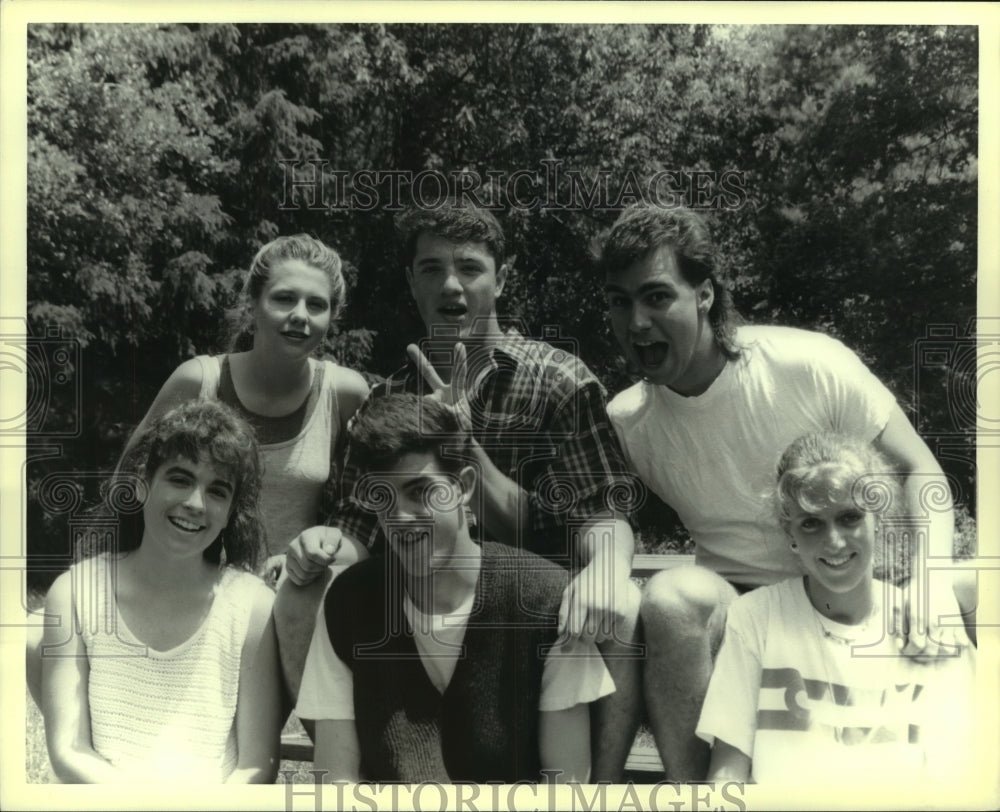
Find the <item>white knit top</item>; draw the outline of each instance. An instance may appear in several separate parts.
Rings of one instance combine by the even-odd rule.
[[[143,645],[127,627],[117,607],[113,560],[105,554],[84,561],[72,567],[74,606],[89,659],[89,707],[93,747],[104,759],[136,776],[150,772],[159,780],[167,778],[220,784],[236,768],[238,755],[235,720],[242,650],[248,630],[254,591],[264,586],[256,576],[228,567],[222,572],[211,608],[199,629],[186,641],[163,653]]]

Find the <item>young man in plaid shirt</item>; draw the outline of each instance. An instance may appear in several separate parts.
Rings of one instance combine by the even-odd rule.
[[[478,468],[480,483],[473,500],[481,536],[540,553],[574,572],[559,611],[564,634],[597,643],[615,680],[616,693],[595,704],[593,780],[620,780],[640,714],[639,662],[633,645],[639,592],[629,580],[634,543],[629,513],[639,497],[606,414],[604,387],[574,354],[502,327],[495,308],[507,278],[502,229],[490,211],[453,204],[434,210],[411,209],[396,220],[404,241],[406,278],[428,334],[421,344],[408,346],[409,363],[372,391],[371,398],[399,392],[417,393],[450,404],[473,435],[471,463]],[[342,480],[342,498],[330,527],[309,529],[291,544],[275,614],[287,683],[297,693],[314,616],[331,565],[348,564],[384,544],[375,516],[359,506],[353,491],[359,473],[349,454]]]

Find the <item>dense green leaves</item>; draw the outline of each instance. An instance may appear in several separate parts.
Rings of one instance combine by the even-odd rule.
[[[280,233],[310,232],[338,248],[347,263],[351,301],[330,351],[373,378],[401,364],[403,346],[420,334],[393,241],[391,183],[371,180],[377,172],[477,173],[480,196],[503,203],[514,266],[503,308],[533,332],[557,324],[613,392],[629,382],[605,326],[604,307],[588,260],[591,241],[656,172],[672,172],[679,195],[698,195],[697,171],[706,172],[706,208],[740,308],[752,321],[775,321],[826,330],[854,346],[909,407],[928,437],[948,433],[967,453],[952,469],[971,500],[971,435],[954,421],[954,380],[974,387],[974,371],[965,370],[947,386],[914,389],[917,345],[933,325],[955,325],[959,335],[975,312],[977,199],[978,33],[973,27],[840,26],[298,25],[31,25],[28,37],[28,317],[36,334],[55,324],[82,343],[83,438],[49,467],[105,469],[162,382],[181,359],[225,345],[225,317],[243,269],[258,246]],[[718,196],[718,178],[735,172],[736,196]],[[509,181],[523,169],[530,206]]]

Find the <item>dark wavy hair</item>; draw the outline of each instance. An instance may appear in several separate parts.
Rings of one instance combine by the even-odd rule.
[[[204,552],[204,558],[211,563],[221,564],[224,552],[226,565],[255,572],[265,548],[265,533],[259,510],[259,501],[263,469],[258,443],[253,429],[229,407],[217,400],[186,401],[154,420],[137,438],[121,464],[118,482],[130,475],[134,484],[149,483],[161,465],[177,456],[196,462],[205,454],[215,467],[229,475],[235,483],[230,518],[226,527]],[[141,511],[137,511],[135,525],[119,539],[118,551],[125,552],[139,547],[144,529]],[[144,494],[137,494],[138,502]]]
[[[409,269],[415,256],[417,240],[422,232],[428,232],[456,243],[481,242],[485,244],[498,270],[505,263],[505,241],[502,228],[496,217],[488,210],[450,199],[437,208],[412,207],[401,212],[395,218],[394,222],[402,243],[400,262]]]
[[[363,472],[383,471],[393,467],[407,453],[431,453],[445,472],[456,473],[469,462],[470,454],[470,434],[461,425],[454,411],[437,400],[405,393],[393,395],[369,397],[358,411],[349,426],[350,455]],[[448,448],[447,456],[443,450],[444,445]]]
[[[291,259],[297,259],[325,274],[330,284],[330,331],[344,306],[346,285],[343,277],[341,259],[337,252],[319,240],[307,234],[279,237],[264,245],[255,256],[247,273],[237,305],[229,314],[232,335],[230,352],[240,352],[250,350],[253,344],[253,320],[254,308],[277,263]]]
[[[735,360],[742,352],[735,338],[735,329],[740,320],[733,306],[731,296],[722,274],[707,225],[699,214],[683,206],[665,208],[645,203],[639,203],[624,209],[610,230],[596,245],[596,265],[603,276],[622,271],[659,247],[666,246],[672,249],[681,275],[690,286],[697,286],[707,278],[711,281],[714,297],[708,316],[717,345],[728,360]]]

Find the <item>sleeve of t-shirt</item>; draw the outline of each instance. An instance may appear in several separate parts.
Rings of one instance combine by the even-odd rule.
[[[299,718],[315,720],[354,720],[353,672],[339,657],[334,650],[329,637],[322,602],[317,614],[315,627],[307,655],[295,713]]]
[[[830,337],[816,335],[821,344],[813,355],[814,375],[827,411],[831,430],[872,440],[884,429],[896,403],[896,397],[868,368],[855,353],[839,341]]]
[[[756,636],[744,621],[744,613],[741,599],[737,599],[729,609],[723,643],[717,657],[695,733],[711,745],[718,738],[752,758],[756,727],[757,703],[761,678],[761,665],[760,654],[754,641]]]
[[[579,640],[572,640],[550,650],[544,663],[539,711],[557,711],[592,702],[615,691],[615,685],[596,646],[592,643],[585,643]]]

